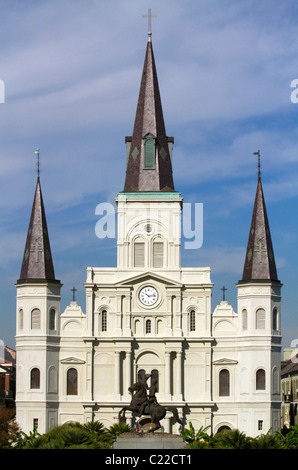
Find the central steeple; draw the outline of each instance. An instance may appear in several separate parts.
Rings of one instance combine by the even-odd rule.
[[[150,32],[148,39],[137,107],[133,133],[132,137],[126,137],[127,149],[127,161],[126,176],[124,192],[144,192],[175,191],[174,186],[172,173],[171,150],[174,139],[167,137],[166,133],[157,75]]]

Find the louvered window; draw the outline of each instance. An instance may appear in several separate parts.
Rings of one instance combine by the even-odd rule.
[[[155,167],[155,144],[153,140],[152,139],[148,139],[145,143],[145,147],[144,164],[145,169],[154,169]]]
[[[243,330],[247,330],[247,311],[245,308],[242,312],[242,328]]]
[[[146,323],[146,334],[151,333],[151,320],[147,320]]]
[[[164,267],[163,266],[163,256],[164,246],[163,242],[154,242],[153,245],[153,267],[158,268]]]
[[[144,267],[145,261],[145,243],[143,242],[135,242],[134,247],[134,266],[137,267]]]
[[[256,329],[265,329],[265,310],[263,309],[258,309],[256,313]]]
[[[41,322],[40,315],[41,317],[40,310],[38,309],[33,309],[31,313],[31,329],[40,329],[40,320]]]

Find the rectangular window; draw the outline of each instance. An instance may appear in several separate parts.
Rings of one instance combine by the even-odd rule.
[[[263,420],[259,420],[258,423],[258,430],[262,430],[263,428]]]
[[[137,267],[144,267],[145,261],[145,244],[143,243],[135,243],[134,246],[134,266]]]
[[[33,431],[35,429],[37,432],[38,428],[38,420],[39,419],[35,418],[33,420]]]
[[[163,254],[164,246],[163,242],[155,242],[153,245],[153,267],[158,268],[164,267],[163,266]]]

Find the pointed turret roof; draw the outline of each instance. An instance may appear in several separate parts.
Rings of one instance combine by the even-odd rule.
[[[60,282],[55,280],[54,270],[49,239],[45,211],[43,201],[39,176],[38,176],[29,226],[27,236],[19,282],[42,281],[51,281]]]
[[[269,225],[264,197],[260,173],[259,170],[257,187],[253,212],[247,248],[245,263],[243,273],[242,281],[261,280],[265,280],[278,281],[277,273]]]
[[[127,137],[125,141],[130,142],[130,148],[127,161],[126,178],[124,192],[151,191],[174,191],[174,186],[172,172],[172,164],[169,149],[169,142],[173,142],[173,138],[168,138],[166,134],[158,81],[150,33],[148,40],[141,82],[134,126],[132,137]],[[151,140],[151,149],[154,148],[155,152],[155,160],[153,160],[153,164],[145,169],[145,144],[147,140]]]

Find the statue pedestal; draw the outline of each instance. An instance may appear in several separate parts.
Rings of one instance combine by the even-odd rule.
[[[186,446],[181,436],[172,434],[159,432],[153,433],[141,433],[124,433],[120,435],[114,443],[113,449],[138,449],[142,450],[155,449],[182,449]]]

